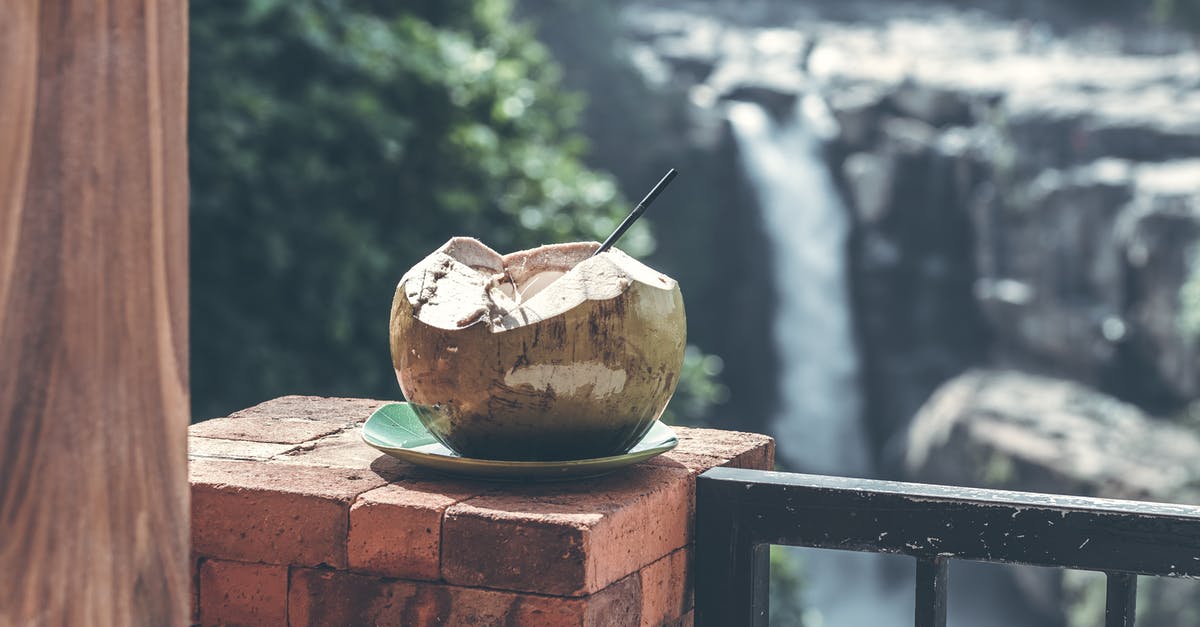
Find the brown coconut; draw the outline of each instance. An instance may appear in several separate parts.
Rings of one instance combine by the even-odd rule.
[[[434,436],[463,456],[487,459],[530,460],[580,459],[620,454],[630,449],[660,416],[677,385],[686,342],[685,310],[677,282],[613,248],[593,258],[597,243],[555,244],[502,256],[473,238],[453,238],[406,273],[397,287],[391,311],[390,339],[393,362],[402,391],[410,402],[435,408],[423,418]]]

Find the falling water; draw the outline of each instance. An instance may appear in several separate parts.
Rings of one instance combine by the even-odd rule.
[[[729,105],[728,117],[739,148],[743,169],[757,196],[770,244],[779,303],[772,335],[781,355],[781,408],[771,424],[780,459],[791,471],[864,477],[873,473],[861,421],[857,355],[847,288],[846,247],[850,218],[821,153],[821,136],[831,133],[826,126],[833,124],[818,97],[801,97],[792,119],[778,122],[757,104],[736,102]],[[817,550],[802,550],[803,592],[807,624],[816,627],[897,627],[911,624],[913,601],[911,563],[900,557]],[[951,607],[951,620],[979,627],[1031,624],[1001,589],[1008,583],[1003,573],[962,564],[955,582],[960,592],[972,596],[973,603]]]
[[[847,291],[846,263],[847,215],[820,151],[820,142],[813,129],[812,107],[798,107],[794,119],[779,124],[755,103],[731,103],[728,115],[738,142],[744,170],[756,192],[771,243],[776,286],[780,301],[772,333],[781,355],[781,410],[773,420],[773,431],[780,444],[780,457],[791,470],[865,477],[870,474],[867,447],[861,426],[857,358]]]
[[[778,123],[755,103],[732,103],[727,113],[737,141],[746,176],[754,188],[771,244],[779,304],[772,333],[781,355],[780,388],[782,392],[781,410],[771,423],[781,460],[794,471],[851,476],[870,476],[871,470],[860,414],[858,363],[847,290],[846,249],[848,215],[821,154],[821,144],[817,133],[822,120],[802,98],[793,119]],[[902,625],[909,615],[902,588],[883,577],[878,556],[809,551],[802,557],[806,576],[804,602],[826,627]],[[868,599],[855,604],[848,594]]]

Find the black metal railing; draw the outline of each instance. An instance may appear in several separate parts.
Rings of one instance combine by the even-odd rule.
[[[772,544],[908,555],[916,558],[916,627],[944,627],[946,620],[947,564],[950,559],[1020,564],[1106,572],[1107,578],[1106,627],[1133,627],[1137,575],[1200,578],[1200,507],[736,469],[718,467],[698,477],[696,512],[695,602],[697,626],[704,627],[766,626],[768,614],[769,548]]]

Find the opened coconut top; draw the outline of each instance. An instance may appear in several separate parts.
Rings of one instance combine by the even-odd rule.
[[[501,255],[474,238],[454,237],[403,275],[400,283],[417,319],[436,328],[457,329],[476,324],[486,324],[493,333],[519,327],[564,313],[587,300],[606,300],[622,295],[634,282],[670,292],[676,288],[676,281],[652,269],[615,248],[593,257],[600,245],[590,242],[557,244]]]

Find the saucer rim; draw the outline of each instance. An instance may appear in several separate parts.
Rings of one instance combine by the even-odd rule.
[[[678,435],[671,427],[657,419],[633,448],[647,440],[657,430],[663,442],[644,449],[610,456],[567,460],[543,461],[499,460],[465,457],[454,452],[443,445],[417,421],[422,430],[429,435],[430,441],[419,446],[436,445],[446,451],[422,451],[415,447],[399,447],[371,438],[367,432],[367,426],[386,408],[396,405],[410,405],[406,402],[391,402],[377,408],[359,429],[360,437],[368,446],[399,459],[421,466],[448,473],[479,478],[506,478],[521,479],[544,478],[557,472],[565,476],[561,478],[586,478],[614,471],[622,467],[629,466],[673,450],[679,443]],[[536,473],[537,477],[522,475],[529,472]]]

